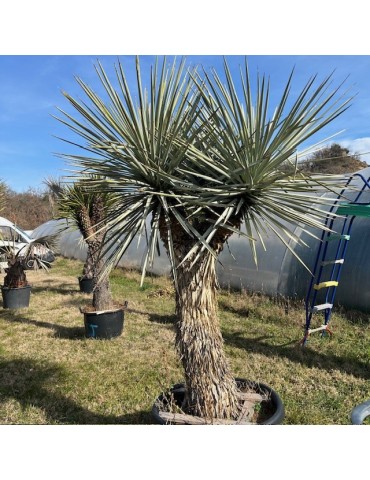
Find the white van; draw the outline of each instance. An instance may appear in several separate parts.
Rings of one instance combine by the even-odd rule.
[[[34,241],[27,233],[15,225],[15,224],[3,217],[0,217],[0,268],[7,268],[7,263],[1,254],[1,248],[4,247],[4,249],[8,248],[12,248],[16,253],[26,246]],[[42,247],[38,255],[42,259],[50,263],[54,261],[55,257],[53,252],[45,247]]]

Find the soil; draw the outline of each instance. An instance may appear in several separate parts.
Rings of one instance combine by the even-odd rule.
[[[273,415],[276,409],[274,405],[270,400],[268,392],[258,385],[253,382],[244,381],[240,379],[236,379],[239,391],[243,394],[249,393],[254,394],[258,394],[262,396],[262,401],[252,401],[251,408],[247,409],[245,415],[234,422],[227,422],[230,423],[244,423],[261,424]],[[160,412],[173,413],[179,414],[179,417],[187,417],[192,414],[184,408],[183,403],[185,396],[185,391],[184,384],[176,384],[166,395],[164,394],[160,397],[161,399],[159,407]],[[194,423],[199,423],[198,417],[194,417]],[[182,423],[192,423],[191,419]],[[244,400],[240,400],[241,407],[243,406]]]
[[[257,424],[261,424],[273,415],[275,411],[275,407],[271,401],[266,393],[261,388],[255,389],[251,383],[237,380],[238,387],[240,391],[244,393],[249,392],[253,392],[262,394],[265,399],[261,402],[256,402],[253,415],[250,422]]]

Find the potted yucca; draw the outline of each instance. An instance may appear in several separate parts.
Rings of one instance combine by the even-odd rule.
[[[5,271],[4,283],[1,287],[3,300],[3,307],[11,309],[24,308],[29,306],[31,291],[31,286],[28,281],[26,275],[26,271],[31,269],[35,270],[42,269],[46,271],[50,268],[50,264],[54,261],[54,254],[52,250],[55,248],[56,240],[56,235],[49,235],[36,238],[30,243],[17,250],[14,244],[2,248],[2,257],[6,260],[8,265]]]
[[[76,221],[75,215],[72,215],[75,209],[68,208],[68,212],[62,212],[67,215],[67,219],[60,216],[60,207],[59,203],[64,193],[66,193],[65,186],[60,178],[58,179],[51,177],[44,180],[44,184],[48,187],[48,193],[50,205],[53,213],[53,218],[63,222],[59,228],[60,232],[76,228],[80,230],[81,235],[85,242],[86,243],[84,236],[84,229],[79,229],[79,225]],[[77,279],[79,284],[79,288],[82,293],[87,293],[89,294],[93,292],[94,285],[93,276],[93,262],[92,249],[88,248],[81,275]]]
[[[31,288],[26,276],[26,270],[33,269],[40,269],[48,270],[55,257],[52,249],[55,249],[57,235],[49,235],[47,236],[41,236],[32,240],[29,244],[23,245],[20,249],[16,242],[7,242],[0,250],[0,258],[2,263],[6,264],[5,272],[4,283],[1,287],[3,300],[3,307],[12,309],[29,307]],[[5,196],[6,186],[4,182],[0,182],[0,211],[5,207]]]
[[[92,293],[92,303],[80,308],[84,316],[85,332],[88,338],[111,338],[119,336],[122,332],[124,320],[124,312],[127,302],[122,305],[114,302],[110,288],[109,273],[104,272],[105,268],[105,261],[102,250],[106,237],[107,231],[106,224],[114,205],[114,198],[112,194],[104,192],[98,192],[94,190],[93,182],[99,180],[91,175],[76,182],[64,185],[60,182],[50,179],[46,181],[50,191],[54,192],[55,208],[58,217],[65,219],[69,222],[67,228],[77,228],[87,245],[87,257],[84,265],[82,277],[79,277],[80,289],[86,293]],[[87,289],[84,285],[89,281]]]
[[[113,85],[99,63],[96,68],[106,100],[101,97],[78,77],[77,81],[88,99],[84,103],[64,93],[76,114],[65,113],[61,120],[83,139],[79,146],[87,151],[87,155],[63,155],[84,172],[104,176],[105,180],[94,184],[94,191],[117,193],[118,203],[107,225],[108,239],[119,238],[119,242],[105,242],[108,259],[113,262],[120,258],[134,239],[144,233],[148,217],[151,228],[147,235],[147,251],[143,265],[143,276],[154,260],[158,242],[163,243],[171,265],[176,295],[176,344],[184,371],[184,381],[159,397],[153,408],[155,415],[165,423],[251,423],[254,411],[248,404],[256,393],[259,397],[258,404],[271,406],[271,416],[261,423],[280,423],[284,413],[276,394],[249,379],[236,379],[225,352],[217,311],[217,289],[216,262],[229,237],[234,233],[242,235],[256,258],[255,242],[268,234],[276,235],[292,250],[290,240],[300,241],[286,225],[322,229],[328,211],[316,205],[330,203],[330,198],[316,195],[320,191],[328,192],[339,184],[337,178],[308,175],[296,171],[299,146],[346,109],[348,101],[338,99],[336,90],[328,91],[330,78],[318,84],[312,78],[294,100],[290,95],[292,80],[290,76],[275,110],[271,113],[269,107],[269,85],[263,77],[257,79],[257,94],[253,94],[247,66],[242,70],[238,88],[225,61],[223,82],[216,71],[199,76],[196,71],[184,71],[184,61],[167,69],[166,60],[152,66],[148,88],[144,90],[140,62],[136,61],[137,82],[135,88],[130,88],[121,62],[116,66],[117,86]]]

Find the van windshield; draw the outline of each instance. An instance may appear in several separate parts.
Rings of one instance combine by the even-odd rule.
[[[17,228],[17,229],[20,233],[25,239],[27,242],[31,242],[32,240],[30,236],[22,229],[18,227]]]

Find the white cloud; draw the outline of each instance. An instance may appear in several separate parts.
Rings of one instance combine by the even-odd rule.
[[[367,162],[370,166],[370,137],[363,137],[359,138],[350,140],[348,139],[344,139],[337,142],[342,146],[349,149],[352,154],[358,154],[361,160]]]

